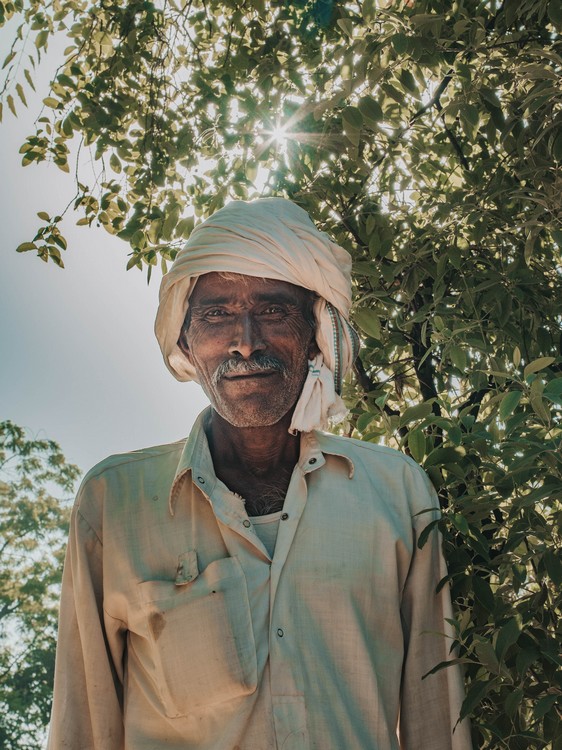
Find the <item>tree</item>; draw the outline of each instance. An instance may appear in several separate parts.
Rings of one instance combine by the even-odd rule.
[[[70,495],[79,473],[77,467],[67,463],[55,441],[28,438],[23,429],[8,421],[0,422],[0,574],[0,746],[6,750],[35,750],[42,746],[42,739],[49,720],[55,655],[58,604],[63,559],[68,526],[69,506],[50,493],[58,490]]]
[[[403,0],[299,1],[133,0],[122,6],[110,1],[60,0],[52,4],[31,0],[25,6],[6,3],[4,13],[20,22],[5,67],[4,97],[12,111],[33,79],[24,42],[35,41],[29,59],[38,57],[54,33],[66,33],[70,42],[34,132],[22,146],[23,164],[49,160],[68,172],[70,143],[77,139],[99,166],[96,184],[86,184],[75,156],[78,224],[98,223],[130,244],[128,267],[164,269],[197,221],[231,199],[271,193],[292,198],[354,255],[355,321],[364,338],[356,383],[346,387],[353,414],[345,429],[355,436],[398,446],[425,466],[439,492],[452,591],[457,607],[457,639],[469,689],[462,713],[471,715],[478,748],[562,748],[560,621],[562,465],[560,411],[562,405],[561,276],[562,113],[561,5],[554,0]],[[44,223],[33,239],[19,247],[62,265],[62,215],[38,214]]]

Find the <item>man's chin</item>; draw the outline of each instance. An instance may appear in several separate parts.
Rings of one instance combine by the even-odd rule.
[[[275,425],[283,419],[291,409],[286,407],[277,409],[265,408],[263,403],[257,408],[253,409],[242,403],[236,408],[232,408],[226,407],[222,404],[213,403],[213,408],[221,418],[236,428],[252,428],[269,427]]]

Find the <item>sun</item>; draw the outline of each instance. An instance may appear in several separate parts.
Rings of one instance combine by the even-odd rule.
[[[277,123],[274,128],[270,132],[271,137],[274,141],[280,145],[284,143],[287,139],[288,135],[286,126],[281,125]]]

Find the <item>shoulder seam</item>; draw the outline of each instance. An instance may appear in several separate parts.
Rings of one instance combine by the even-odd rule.
[[[79,515],[82,520],[86,523],[88,527],[95,536],[97,540],[101,547],[103,547],[103,542],[100,538],[97,532],[81,510],[80,503],[76,510],[77,515]]]
[[[167,445],[164,450],[158,452],[153,448],[144,449],[124,454],[115,454],[111,455],[89,470],[85,475],[83,481],[96,478],[103,474],[109,470],[119,468],[129,463],[135,463],[161,457],[165,455],[182,449],[185,444],[185,440]],[[155,451],[149,453],[147,451]],[[115,459],[115,463],[111,462]]]

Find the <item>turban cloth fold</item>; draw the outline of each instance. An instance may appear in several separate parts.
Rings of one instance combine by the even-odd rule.
[[[342,379],[355,360],[358,347],[357,335],[348,322],[351,299],[351,259],[350,254],[317,229],[306,212],[291,201],[280,198],[265,198],[252,201],[233,201],[195,228],[183,249],[179,252],[170,270],[162,279],[155,332],[167,366],[179,381],[198,380],[195,370],[177,344],[188,308],[190,295],[199,276],[212,272],[227,272],[287,282],[315,292],[317,297],[313,307],[316,323],[316,339],[320,353],[309,364],[309,372],[294,411],[290,431],[308,431],[325,427],[329,417],[340,418],[347,412],[340,396]]]

